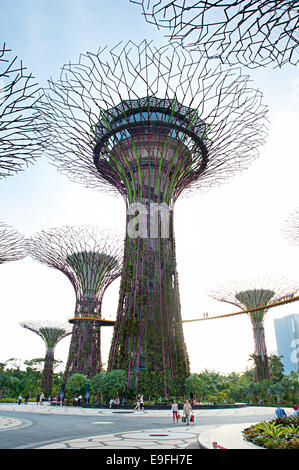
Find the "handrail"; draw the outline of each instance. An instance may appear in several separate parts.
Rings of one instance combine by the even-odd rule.
[[[216,443],[218,442],[213,442],[212,444],[214,449],[226,449],[226,448],[221,446]]]

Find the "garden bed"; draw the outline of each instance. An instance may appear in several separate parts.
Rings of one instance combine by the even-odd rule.
[[[299,449],[299,417],[291,417],[277,418],[268,422],[264,421],[260,423],[251,426],[243,430],[242,432],[244,439],[259,446],[270,449]]]

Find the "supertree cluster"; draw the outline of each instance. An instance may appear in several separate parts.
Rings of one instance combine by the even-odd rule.
[[[100,48],[98,52],[82,54],[78,63],[64,65],[59,82],[50,81],[39,109],[44,125],[48,126],[51,145],[47,150],[49,156],[62,172],[85,186],[123,195],[126,206],[126,234],[118,311],[109,360],[109,369],[122,368],[128,370],[128,386],[135,373],[137,385],[143,378],[148,385],[154,373],[160,380],[159,387],[166,391],[166,382],[170,378],[182,385],[189,372],[189,361],[183,335],[173,225],[173,205],[181,193],[187,194],[219,184],[249,165],[258,155],[258,150],[265,138],[266,109],[262,102],[262,93],[251,88],[247,76],[242,75],[241,71],[209,60],[199,52],[191,53],[177,46],[170,45],[161,47],[145,40],[138,44],[131,42],[121,43],[110,51]]]
[[[286,299],[294,296],[299,291],[299,285],[292,281],[271,276],[264,279],[246,280],[239,280],[227,282],[227,284],[212,291],[208,294],[213,298],[219,301],[228,303],[236,306],[243,310],[248,310],[269,305]],[[266,379],[271,381],[271,374],[265,339],[264,320],[268,309],[266,308],[254,311],[248,313],[252,324],[254,341],[254,352],[252,356],[255,364],[255,378],[256,382],[261,382]]]
[[[90,377],[101,371],[101,342],[100,327],[111,323],[104,320],[101,315],[101,307],[104,294],[109,285],[121,274],[122,246],[121,240],[116,232],[109,230],[101,230],[96,227],[82,226],[83,227],[64,226],[60,227],[44,230],[27,240],[27,251],[36,260],[63,273],[71,282],[75,291],[76,299],[75,315],[70,321],[73,325],[70,347],[65,373],[66,379],[74,373],[83,373]]]
[[[0,180],[24,169],[24,166],[34,162],[41,154],[46,143],[42,124],[37,120],[38,112],[36,107],[41,95],[40,90],[33,77],[26,69],[23,65],[22,61],[18,61],[17,57],[11,56],[10,51],[5,44],[0,48]]]
[[[62,323],[54,321],[44,321],[27,321],[20,323],[20,326],[37,334],[43,339],[46,349],[45,359],[41,383],[41,389],[46,396],[51,395],[53,381],[54,359],[55,348],[59,341],[68,336],[72,333],[72,328],[70,323]]]
[[[20,260],[26,256],[25,243],[24,238],[18,231],[2,222],[0,222],[0,264],[11,261]]]
[[[142,12],[147,21],[154,24],[160,28],[166,28],[171,41],[179,41],[192,50],[201,49],[209,58],[218,57],[221,61],[233,64],[239,63],[252,68],[272,63],[281,66],[286,63],[298,64],[299,58],[299,0],[215,0],[211,1],[177,0],[130,0],[130,2],[142,6]]]

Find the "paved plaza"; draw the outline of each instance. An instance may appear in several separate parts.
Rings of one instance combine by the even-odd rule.
[[[170,410],[147,410],[143,413],[130,410],[122,410],[57,406],[50,406],[47,402],[40,406],[33,402],[27,405],[7,404],[0,403],[0,427],[1,437],[7,436],[7,447],[5,447],[5,439],[0,439],[3,443],[1,448],[70,449],[196,449],[204,448],[212,449],[215,441],[220,445],[228,449],[258,449],[258,447],[243,440],[241,431],[248,426],[262,420],[272,420],[275,415],[275,408],[261,407],[249,407],[229,409],[195,409],[195,416],[196,422],[186,426],[183,422],[173,423]],[[286,408],[287,414],[291,414],[292,408]],[[58,430],[50,433],[51,428]],[[23,432],[18,434],[18,429]]]

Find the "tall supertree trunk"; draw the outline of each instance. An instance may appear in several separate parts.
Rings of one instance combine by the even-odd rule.
[[[90,378],[97,374],[101,371],[101,334],[99,322],[95,320],[77,319],[74,322],[73,331],[70,346],[68,359],[64,375],[65,382],[73,374],[78,373],[86,375]]]
[[[128,370],[128,386],[129,386],[132,374],[136,371],[137,379],[141,372],[145,377],[145,384],[151,375],[154,371],[160,379],[158,385],[160,392],[167,394],[167,379],[174,378],[179,389],[183,390],[184,381],[190,373],[188,356],[185,344],[182,325],[180,299],[175,257],[175,246],[173,232],[173,220],[171,215],[169,222],[169,237],[145,238],[131,238],[127,235],[125,243],[125,261],[120,289],[120,298],[114,334],[109,359],[109,370],[121,368]]]
[[[51,395],[53,379],[54,359],[54,348],[52,347],[47,347],[45,358],[44,368],[43,370],[41,384],[41,389],[45,395],[46,396],[47,396]]]
[[[255,351],[253,357],[255,364],[255,381],[260,383],[264,380],[272,380],[271,375],[269,359],[267,353],[265,338],[264,326],[263,321],[254,321],[252,318],[253,331],[255,346]]]

